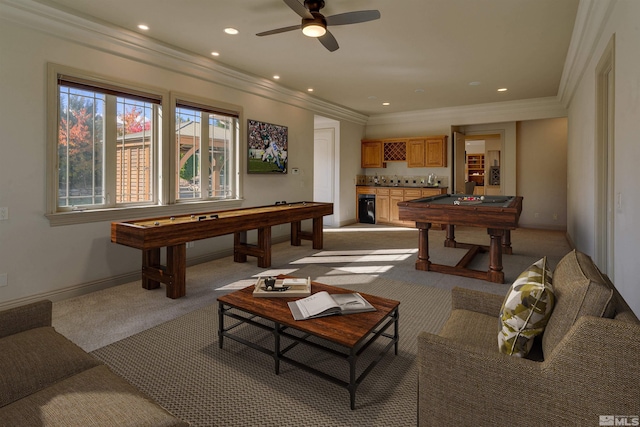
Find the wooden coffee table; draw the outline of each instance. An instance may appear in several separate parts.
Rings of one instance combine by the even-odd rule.
[[[256,298],[252,296],[253,285],[218,298],[219,310],[219,347],[223,348],[223,338],[227,337],[273,357],[275,364],[275,375],[279,374],[280,361],[284,361],[343,387],[349,390],[351,409],[355,409],[355,395],[357,387],[389,350],[393,347],[397,356],[399,336],[398,330],[399,310],[399,302],[367,294],[361,293],[377,310],[373,312],[331,316],[301,321],[294,320],[287,303],[300,298]],[[349,364],[349,380],[347,381],[320,371],[288,356],[287,352],[299,344],[306,345],[346,360]],[[247,340],[230,331],[244,323],[274,333],[274,348],[268,348]],[[377,357],[356,378],[356,367],[358,359],[379,338],[388,339],[388,343],[381,349]],[[354,291],[323,284],[312,282],[311,287],[312,294],[323,290],[331,293],[350,293]],[[281,349],[281,337],[292,339],[293,343]],[[225,318],[230,318],[236,321],[225,327]],[[343,347],[342,351],[335,349],[335,345],[329,347],[330,343]],[[320,338],[321,340],[308,341],[312,337]],[[291,329],[302,332],[294,334]],[[258,322],[259,318],[269,321]]]

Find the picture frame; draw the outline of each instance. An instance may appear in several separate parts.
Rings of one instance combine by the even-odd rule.
[[[247,172],[250,174],[286,174],[288,170],[288,127],[256,120],[248,119],[247,124]]]

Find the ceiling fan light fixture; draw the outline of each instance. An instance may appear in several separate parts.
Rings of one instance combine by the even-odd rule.
[[[326,29],[323,27],[319,25],[315,24],[310,24],[306,26],[304,26],[302,31],[305,36],[317,38],[322,36],[326,33]]]
[[[326,34],[326,22],[323,16],[312,12],[314,16],[312,19],[310,17],[309,19],[303,18],[302,27],[302,31],[305,36],[317,38],[322,36]]]

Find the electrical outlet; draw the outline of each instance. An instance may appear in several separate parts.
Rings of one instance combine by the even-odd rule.
[[[553,215],[553,220],[556,221],[558,220],[558,215],[559,214],[555,213]]]
[[[0,287],[3,287],[8,286],[8,280],[7,273],[1,273],[0,276]]]
[[[0,207],[0,221],[9,219],[9,214],[8,207]]]

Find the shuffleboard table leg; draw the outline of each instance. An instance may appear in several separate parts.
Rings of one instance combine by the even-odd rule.
[[[319,217],[314,217],[312,221],[313,222],[312,241],[312,245],[313,249],[323,249],[323,216]]]
[[[149,290],[156,289],[160,287],[160,282],[156,280],[150,278],[147,273],[150,268],[157,268],[160,264],[160,248],[153,248],[155,249],[143,250],[142,253],[142,288]]]
[[[300,246],[301,244],[301,221],[294,221],[292,222],[291,223],[291,245],[294,246]]]
[[[271,227],[270,226],[266,227],[258,228],[258,239],[257,246],[261,251],[261,255],[258,255],[257,260],[257,265],[262,268],[267,268],[271,266]]]
[[[166,296],[173,299],[177,299],[186,295],[186,243],[173,246],[167,246],[167,271],[169,279],[166,285]]]
[[[239,232],[234,232],[234,262],[243,263],[247,261],[247,254],[239,250],[240,247],[246,245],[247,235],[247,231],[243,231]]]

